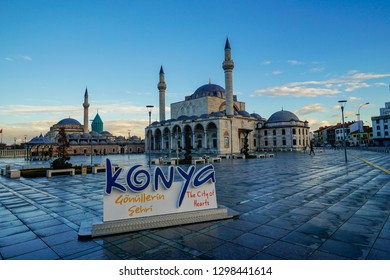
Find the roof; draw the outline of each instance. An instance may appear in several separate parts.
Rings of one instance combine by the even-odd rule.
[[[58,122],[57,125],[79,125],[81,126],[80,122],[78,122],[78,121],[74,119],[69,117],[70,118],[63,119]]]
[[[210,84],[207,84],[203,85],[196,90],[189,98],[190,99],[195,99],[207,96],[212,96],[221,98],[225,99],[226,97],[224,88],[218,85],[209,83]]]
[[[270,116],[267,122],[270,123],[282,122],[299,121],[298,117],[293,113],[289,111],[285,111],[283,110],[276,112]]]

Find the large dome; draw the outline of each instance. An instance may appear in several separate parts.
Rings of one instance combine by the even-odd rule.
[[[213,96],[225,99],[225,92],[224,88],[218,85],[209,83],[210,84],[206,84],[200,87],[191,95],[191,99],[195,99],[200,98],[206,96]]]
[[[77,120],[70,118],[65,118],[67,119],[63,119],[56,124],[58,125],[81,125]]]
[[[280,122],[299,121],[298,117],[293,113],[292,112],[281,110],[283,111],[279,111],[271,115],[267,122],[270,123]]]

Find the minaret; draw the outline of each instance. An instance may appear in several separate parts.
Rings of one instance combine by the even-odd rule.
[[[222,66],[225,73],[225,83],[226,105],[226,115],[229,116],[233,116],[234,114],[233,99],[233,84],[232,71],[234,67],[234,63],[232,59],[231,58],[231,51],[230,44],[228,38],[226,39],[225,50],[225,59],[223,62]]]
[[[163,67],[161,66],[159,74],[159,81],[158,85],[159,95],[159,108],[160,122],[164,120],[165,120],[165,95],[166,85],[164,75]]]
[[[84,96],[84,101],[83,105],[84,109],[84,133],[88,133],[89,132],[88,125],[89,118],[88,117],[88,110],[89,106],[88,99],[88,93],[87,88],[86,88]]]

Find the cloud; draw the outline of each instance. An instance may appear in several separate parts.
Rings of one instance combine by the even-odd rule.
[[[310,72],[315,73],[319,73],[324,71],[325,69],[324,67],[318,66],[319,67],[314,67],[309,70]]]
[[[264,60],[263,65],[269,65],[273,63],[273,62],[269,60],[270,61],[265,61]]]
[[[358,97],[354,97],[352,96],[348,98],[348,101],[352,102],[357,101],[362,99]]]
[[[293,112],[296,114],[300,116],[309,115],[307,114],[322,112],[326,112],[327,110],[319,103],[315,103],[317,104],[310,104],[303,107],[302,108],[295,111]]]
[[[29,61],[32,61],[32,58],[29,56],[22,56],[22,59]]]
[[[282,71],[278,70],[276,70],[271,73],[274,75],[278,75],[282,74]]]
[[[5,57],[4,60],[9,61],[13,61],[14,59],[9,57]]]
[[[383,83],[369,83],[369,80],[390,77],[390,73],[384,73],[380,74],[374,73],[362,73],[352,70],[347,73],[346,75],[325,80],[314,81],[292,82],[285,85],[256,90],[252,96],[265,96],[278,97],[282,96],[303,97],[315,97],[325,95],[332,96],[344,92],[352,92],[358,89],[383,86]]]
[[[287,63],[291,65],[300,65],[304,64],[304,62],[296,60],[288,60]]]

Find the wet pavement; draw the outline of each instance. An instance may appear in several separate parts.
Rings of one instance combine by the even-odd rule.
[[[361,151],[348,151],[348,163],[344,163],[344,151],[325,150],[317,152],[315,156],[310,156],[306,153],[278,153],[275,158],[223,160],[214,164],[217,177],[216,187],[218,203],[239,212],[240,216],[234,219],[179,226],[96,238],[84,241],[78,240],[78,230],[82,221],[97,218],[101,219],[103,189],[105,178],[103,173],[71,176],[56,176],[52,178],[32,178],[10,179],[0,176],[0,259],[173,259],[290,259],[333,259],[390,259],[390,154]],[[0,159],[0,168],[7,163],[23,164],[19,159],[11,160]],[[145,162],[145,156],[131,157],[130,163],[139,160]],[[117,157],[116,161],[124,161],[124,157]]]

